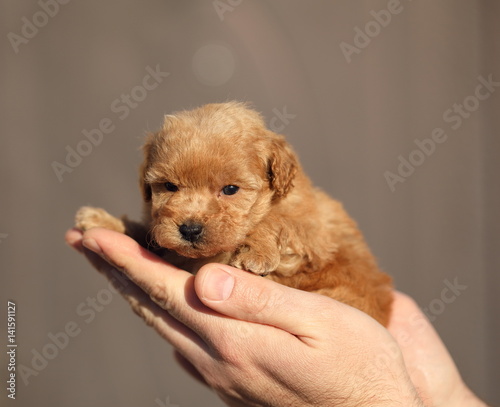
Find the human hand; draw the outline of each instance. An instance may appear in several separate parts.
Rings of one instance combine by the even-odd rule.
[[[406,295],[395,291],[392,316],[388,328],[403,354],[407,370],[418,391],[420,397],[426,405],[435,406],[452,406],[483,407],[487,405],[475,396],[465,384],[462,379],[454,362],[445,346],[429,321],[413,299]],[[390,357],[391,351],[388,346],[385,357]]]
[[[196,277],[165,263],[124,235],[101,229],[94,229],[83,234],[75,230],[69,231],[65,237],[72,246],[84,252],[95,267],[109,275],[109,262],[125,273],[137,285],[129,284],[122,292],[137,313],[175,347],[184,366],[214,389],[227,404],[235,406],[270,405],[276,406],[313,405],[423,405],[410,379],[398,346],[388,331],[362,312],[325,297],[292,289],[227,266],[211,265],[203,267]],[[406,343],[404,358],[408,362],[414,383],[433,406],[437,385],[426,379],[433,378],[441,383],[449,378],[429,376],[425,368],[418,368],[416,347],[426,342],[416,339],[413,345]],[[391,333],[401,342],[401,333],[407,328],[398,315],[399,304],[410,313],[414,311],[404,297],[396,295],[395,323],[390,326]],[[452,382],[458,385],[462,383],[457,373]],[[449,372],[453,373],[454,363],[444,357],[442,361],[452,363]],[[82,243],[89,249],[100,254],[101,258],[82,247]],[[420,321],[412,327],[421,330],[423,325]],[[455,389],[451,392],[457,399],[460,392]],[[438,346],[433,346],[437,355],[441,350]]]

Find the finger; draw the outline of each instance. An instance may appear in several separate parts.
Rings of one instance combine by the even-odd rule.
[[[443,384],[440,379],[446,377],[446,384],[458,384],[463,383],[458,370],[451,356],[437,333],[430,322],[412,298],[396,291],[394,297],[393,311],[388,329],[400,347],[408,372],[413,383],[420,390],[422,398],[427,399],[433,398],[435,405],[444,404],[450,400],[449,386]],[[456,389],[461,387],[452,386]]]
[[[427,358],[435,362],[439,360],[441,365],[454,366],[451,356],[437,333],[428,319],[413,299],[405,294],[396,291],[394,295],[393,312],[388,327],[389,331],[403,351],[404,356],[408,363],[412,365],[418,365],[419,361],[423,363],[423,355],[417,350],[425,349]]]
[[[72,228],[67,231],[65,235],[65,240],[68,245],[84,255],[87,259],[98,271],[106,276],[116,290],[122,291],[125,286],[127,286],[130,281],[123,275],[100,256],[92,251],[83,246],[82,241],[84,232],[76,228]]]
[[[194,332],[189,328],[170,315],[156,303],[152,301],[149,295],[133,281],[106,260],[110,257],[98,250],[99,254],[86,248],[83,243],[84,235],[81,231],[72,229],[66,233],[66,241],[73,247],[84,254],[91,264],[100,272],[106,276],[113,286],[130,304],[134,312],[142,318],[147,324],[151,326],[164,338],[185,355],[190,355],[191,358],[206,358],[208,350],[205,342]],[[135,242],[130,242],[131,239],[124,235],[116,233],[116,244],[124,243],[133,246]],[[107,231],[103,230],[106,235]],[[94,234],[90,234],[91,238]]]
[[[317,327],[325,323],[331,323],[342,318],[342,314],[356,312],[353,308],[321,295],[294,289],[226,265],[210,264],[201,268],[195,279],[195,290],[203,303],[218,312],[236,319],[274,326],[300,337],[310,337]]]
[[[68,245],[78,251],[82,253],[83,253],[83,247],[81,243],[82,241],[83,231],[80,231],[82,230],[76,228],[72,228],[67,231],[65,235],[65,240]]]
[[[388,329],[401,347],[418,344],[424,348],[429,348],[429,343],[421,343],[421,341],[429,341],[432,343],[441,343],[441,342],[430,322],[412,298],[400,292],[395,291],[394,295],[393,310],[389,324]]]
[[[105,229],[95,228],[84,233],[82,242],[83,246],[93,251],[120,270],[133,281],[164,309],[175,311],[182,302],[182,295],[192,276],[188,273],[165,262],[160,258],[142,247],[128,236]]]
[[[134,310],[140,314],[149,324],[158,324],[165,331],[160,333],[185,355],[191,360],[193,356],[189,356],[190,345],[183,343],[184,338],[193,341],[206,352],[210,352],[217,340],[215,332],[221,331],[222,321],[227,319],[201,303],[194,290],[194,276],[187,272],[165,262],[160,258],[142,247],[132,239],[125,235],[105,229],[94,228],[84,233],[82,242],[84,246],[95,252],[118,268],[146,293],[149,298],[163,310],[167,311],[173,318],[164,317],[165,321],[157,321],[164,316],[165,312],[158,313],[156,308],[151,309],[143,298],[139,304],[133,305]],[[196,334],[197,339],[193,337],[192,332]]]

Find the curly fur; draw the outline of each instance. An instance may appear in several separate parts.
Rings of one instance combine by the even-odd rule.
[[[141,224],[115,218],[101,209],[84,207],[77,214],[77,227],[84,229],[101,226],[129,234],[145,246],[160,252],[169,261],[192,272],[208,262],[223,262],[261,275],[289,286],[326,295],[360,309],[386,325],[389,317],[392,300],[391,278],[380,271],[354,221],[349,217],[340,204],[312,185],[302,169],[296,155],[283,137],[268,130],[259,114],[240,102],[205,105],[197,109],[166,116],[161,130],[148,136],[144,145],[144,161],[140,169],[140,183],[145,205],[145,219]],[[226,194],[224,187],[230,185],[240,187],[235,194]],[[197,227],[197,234],[188,238],[181,231]]]

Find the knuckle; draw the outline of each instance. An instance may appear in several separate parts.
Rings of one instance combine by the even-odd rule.
[[[270,290],[259,287],[248,287],[245,294],[252,308],[248,311],[256,318],[257,322],[261,319],[270,314],[276,309],[282,307],[286,302],[285,294],[283,292],[278,286]]]
[[[243,360],[245,359],[244,356],[243,351],[239,348],[235,346],[228,346],[228,344],[221,345],[223,346],[218,346],[217,352],[219,357],[226,365],[234,367],[240,367],[244,365]]]
[[[236,379],[237,375],[232,372],[228,372],[228,369],[224,369],[219,373],[215,374],[211,371],[202,374],[209,387],[213,389],[217,393],[226,396],[231,396],[233,397],[239,395],[235,388],[238,380]]]
[[[248,337],[243,337],[238,334],[240,331],[240,326],[245,323],[242,323],[230,330],[225,331],[218,336],[216,343],[213,344],[217,357],[225,365],[232,368],[243,369],[248,363],[250,345],[249,347]]]
[[[216,349],[217,354],[221,359],[225,361],[229,361],[233,359],[233,355],[235,354],[236,344],[230,332],[223,331],[218,336],[214,345],[215,351]]]
[[[148,326],[154,326],[155,321],[155,317],[152,311],[143,305],[138,299],[133,296],[125,296],[135,314],[137,315],[145,321]]]
[[[165,281],[156,281],[150,288],[148,291],[148,294],[152,301],[165,310],[170,313],[175,312],[175,305],[174,307],[175,302],[171,300],[171,296],[168,290],[168,286]]]

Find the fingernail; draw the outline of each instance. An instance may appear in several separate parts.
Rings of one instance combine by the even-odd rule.
[[[223,301],[228,299],[233,289],[234,285],[234,277],[225,271],[219,268],[214,268],[208,272],[203,281],[202,288],[202,297],[207,300],[214,301]]]
[[[103,251],[102,250],[95,240],[91,238],[86,238],[82,240],[82,244],[83,246],[99,255],[103,255]]]

